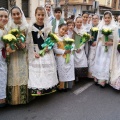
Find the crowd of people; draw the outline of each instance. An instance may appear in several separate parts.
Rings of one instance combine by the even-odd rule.
[[[35,11],[35,20],[32,24],[28,24],[23,12],[18,6],[15,6],[9,11],[4,8],[0,8],[0,64],[0,107],[4,107],[6,103],[12,105],[26,104],[34,99],[38,96],[44,95],[56,92],[56,91],[65,92],[70,89],[82,78],[93,79],[95,83],[103,87],[107,84],[120,91],[120,56],[119,52],[117,48],[119,43],[119,38],[120,34],[119,29],[119,23],[120,22],[116,23],[111,12],[106,10],[101,21],[99,15],[95,14],[90,16],[88,13],[83,13],[82,16],[75,16],[74,20],[70,18],[65,21],[62,17],[62,11],[60,7],[55,8],[52,15],[51,9],[51,5],[48,4],[43,7],[37,7]],[[19,29],[24,35],[26,39],[25,42],[20,42],[17,50],[13,50],[9,44],[4,43],[2,39],[4,35],[8,34],[8,30]],[[46,46],[44,50],[45,54],[42,56],[39,51],[43,49],[43,45],[51,32],[57,36],[58,40],[50,50]],[[96,39],[91,42],[94,37],[92,34],[89,41],[85,42],[80,46],[80,41],[82,37],[85,33],[91,34],[91,28],[94,27],[98,28],[98,33]],[[65,49],[65,45],[64,41],[67,37],[74,41],[72,45],[71,49]],[[108,36],[108,41],[105,41],[105,37],[101,31],[103,29],[108,29],[113,32]],[[6,62],[6,54],[10,53],[9,63]],[[66,62],[66,58],[69,53],[69,62]],[[23,52],[23,49],[26,49],[26,52]],[[107,48],[107,52],[105,52],[105,48]]]

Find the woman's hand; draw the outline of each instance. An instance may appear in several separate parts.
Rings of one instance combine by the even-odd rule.
[[[35,53],[35,58],[40,58],[40,55],[39,54],[35,52],[34,55]]]
[[[9,45],[8,43],[6,46],[6,52],[11,53],[15,52],[15,50],[12,50]]]
[[[71,53],[71,50],[65,50],[64,54],[68,54]]]
[[[27,46],[26,45],[25,43],[20,43],[20,48],[23,49]]]
[[[79,53],[80,53],[81,49],[77,49],[76,52]]]
[[[47,46],[45,51],[47,54],[50,50],[48,48]]]
[[[105,42],[105,46],[112,46],[113,44],[113,42],[111,41],[107,42]]]

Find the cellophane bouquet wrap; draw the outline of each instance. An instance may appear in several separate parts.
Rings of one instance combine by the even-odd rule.
[[[90,31],[91,33],[92,38],[91,38],[90,43],[92,46],[92,43],[96,41],[98,33],[98,28],[96,27],[92,27]]]
[[[90,40],[90,34],[86,33],[84,33],[81,38],[80,41],[79,48],[84,44]]]
[[[43,49],[44,50],[40,50],[39,54],[41,55],[39,56],[44,56],[46,52],[46,49],[51,50],[55,44],[56,43],[60,40],[59,39],[57,35],[53,33],[49,33],[48,37],[46,38],[44,43],[41,45]]]
[[[17,44],[17,39],[14,35],[10,34],[5,34],[7,35],[2,36],[2,40],[6,45],[6,46],[11,48],[12,50],[16,50],[17,49],[16,42]],[[6,60],[9,64],[10,54],[8,51],[6,54]]]
[[[65,48],[64,46],[65,50],[71,50],[73,48],[72,44],[74,43],[74,39],[66,38],[65,37],[64,42]],[[68,63],[70,62],[70,53],[67,53],[66,55],[65,62]]]
[[[112,30],[107,28],[103,29],[101,30],[103,31],[101,31],[105,38],[105,42],[108,42],[109,40],[109,35],[113,34],[112,33]],[[106,45],[105,47],[105,52],[109,51],[108,50],[108,47]]]

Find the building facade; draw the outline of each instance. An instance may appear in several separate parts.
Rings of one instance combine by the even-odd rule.
[[[120,10],[120,0],[65,0],[60,0],[60,4],[62,8],[65,13],[67,12],[67,16],[70,17],[71,15],[75,15],[82,14],[84,12],[94,13],[96,12],[102,14],[103,14],[104,11],[108,10],[113,11]],[[66,5],[68,9],[66,12]],[[97,1],[96,2],[96,3],[94,2]],[[94,3],[96,4],[92,4]]]
[[[33,20],[34,22],[35,16],[35,10],[37,6],[44,6],[45,4],[45,0],[0,0],[0,7],[3,7],[9,10],[10,10],[11,7],[15,5],[20,7],[23,11],[29,23],[30,20]]]

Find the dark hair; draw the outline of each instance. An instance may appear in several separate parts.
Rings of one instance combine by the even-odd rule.
[[[35,10],[35,16],[38,10],[44,10],[45,13],[45,11],[44,7],[37,7]]]
[[[87,12],[86,12],[82,14],[82,17],[85,13],[86,14],[89,16],[89,13]]]
[[[63,23],[59,25],[58,28],[60,28],[64,26],[67,26],[67,24]]]
[[[67,23],[67,25],[72,24],[74,24],[75,27],[75,24],[73,20],[68,20]]]
[[[21,15],[22,13],[21,9],[17,6],[13,6],[10,11],[11,15],[12,14],[12,10],[16,8],[20,11]]]
[[[54,13],[61,12],[62,15],[62,9],[60,7],[56,7],[58,8],[55,8]]]
[[[105,11],[104,14],[104,18],[106,14],[107,15],[110,15],[111,19],[112,17],[112,13],[109,11]]]

